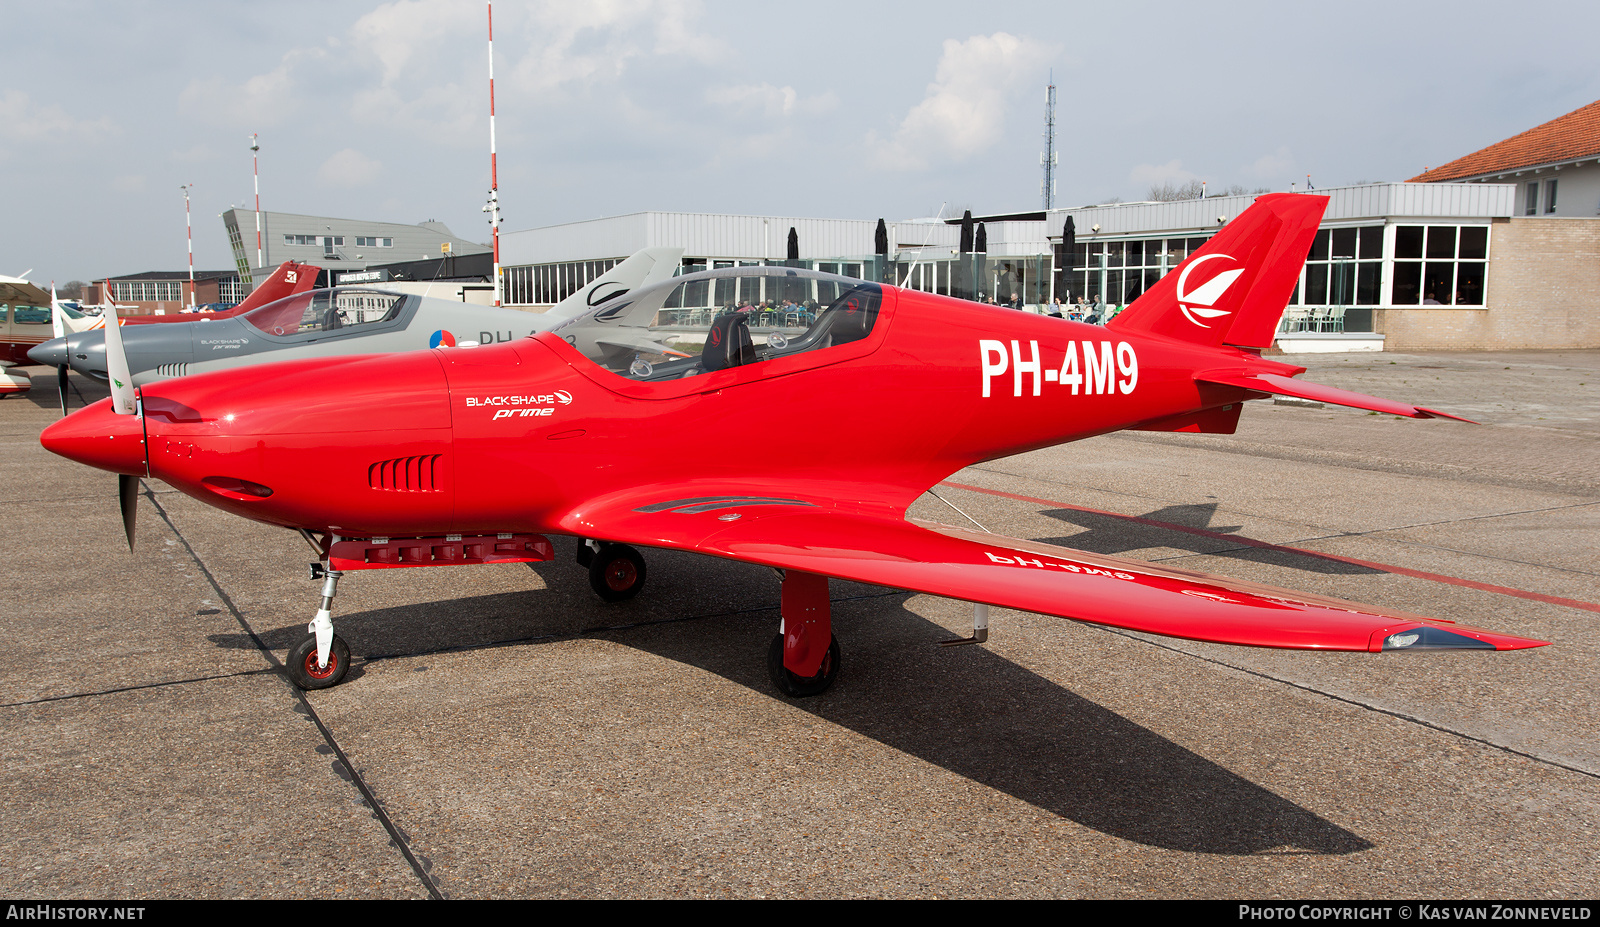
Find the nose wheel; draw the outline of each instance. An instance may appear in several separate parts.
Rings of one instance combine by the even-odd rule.
[[[323,689],[337,685],[346,677],[350,662],[350,651],[344,640],[333,632],[332,609],[342,571],[326,569],[321,563],[311,563],[311,578],[323,580],[322,605],[306,629],[312,634],[289,653],[286,669],[290,680],[303,690]]]
[[[591,586],[597,595],[607,602],[620,602],[634,597],[644,585],[646,574],[645,562],[641,554],[634,548],[626,544],[606,543],[600,545],[598,551],[592,551],[587,564]]]
[[[337,634],[332,637],[325,664],[319,664],[317,639],[314,635],[307,638],[289,654],[287,668],[291,681],[304,690],[313,690],[327,688],[337,685],[343,680],[349,669],[350,653],[347,644]]]

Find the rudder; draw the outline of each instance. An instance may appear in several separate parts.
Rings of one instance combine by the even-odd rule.
[[[1269,194],[1263,196],[1107,324],[1113,330],[1159,335],[1182,341],[1263,349],[1270,346],[1284,310],[1299,280],[1300,273],[1329,198],[1306,194]]]

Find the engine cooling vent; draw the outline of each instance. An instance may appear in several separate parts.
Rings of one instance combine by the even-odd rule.
[[[157,366],[157,375],[164,377],[179,377],[187,375],[188,363],[170,363]]]
[[[405,457],[377,462],[369,466],[369,487],[375,490],[406,492],[441,492],[439,466],[441,454]]]

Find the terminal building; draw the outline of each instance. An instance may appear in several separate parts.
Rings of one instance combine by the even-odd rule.
[[[1403,182],[1367,184],[1314,191],[1329,198],[1328,208],[1283,321],[1277,343],[1285,352],[1600,348],[1600,101]],[[1113,315],[1173,268],[1254,201],[1248,194],[1169,202],[1115,204],[978,218],[987,241],[962,250],[958,220],[938,218],[884,223],[884,240],[875,240],[880,220],[742,216],[647,212],[502,234],[507,303],[535,309],[550,305],[638,249],[655,245],[685,247],[684,271],[793,260],[810,267],[943,294],[1044,308],[1054,299],[1100,298]]]
[[[1043,212],[986,218],[980,222],[986,233],[987,256],[980,260],[960,252],[961,221],[935,218],[898,221],[658,212],[644,212],[501,234],[505,303],[538,310],[547,307],[579,289],[629,255],[649,246],[684,247],[683,272],[794,261],[819,271],[873,279],[940,294],[1009,299],[1024,288],[1034,297],[1049,292],[1050,254]]]
[[[259,276],[287,260],[314,264],[331,273],[365,270],[369,266],[492,252],[491,246],[461,239],[442,223],[430,220],[415,225],[346,219],[232,208],[222,214],[238,273],[248,289]],[[257,251],[257,217],[260,221],[260,247]]]
[[[131,315],[176,314],[191,305],[189,290],[189,271],[177,271],[153,271],[109,278],[102,282],[86,284],[81,298],[87,303],[105,303],[114,301],[120,310],[133,307]],[[250,290],[235,271],[195,271],[193,305],[233,305],[241,301]]]
[[[1287,351],[1600,348],[1600,101],[1400,183],[1376,183],[1314,191],[1330,202],[1280,330],[1279,347]],[[900,220],[642,212],[501,234],[504,304],[537,312],[550,307],[644,247],[671,246],[685,248],[682,272],[770,263],[792,264],[947,295],[1043,310],[1053,302],[1099,297],[1113,315],[1188,256],[1254,200],[1248,195],[1168,202],[1114,204],[976,217],[964,230],[962,220],[942,217]],[[480,300],[492,285],[490,246],[460,239],[438,221],[409,225],[261,212],[261,257],[255,250],[257,213],[232,208],[223,216],[244,291],[263,270],[290,258],[326,268],[328,282],[458,281],[458,298]],[[176,305],[169,283],[186,275],[141,275],[120,279],[141,290],[118,301]]]

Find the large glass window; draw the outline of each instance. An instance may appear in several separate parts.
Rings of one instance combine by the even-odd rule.
[[[777,267],[698,274],[605,301],[593,310],[552,329],[590,359],[614,373],[641,381],[674,380],[852,343],[867,337],[876,325],[883,291],[876,283]]]
[[[1439,225],[1431,226],[1404,225],[1396,227],[1393,272],[1390,305],[1436,305],[1483,306],[1488,239],[1488,227]],[[1536,183],[1528,195],[1537,196]]]
[[[1064,275],[1067,292],[1055,294],[1067,302],[1074,302],[1079,298],[1090,300],[1096,298],[1110,306],[1123,306],[1130,303],[1204,244],[1207,238],[1150,239],[1134,241],[1075,243],[1071,270]]]

